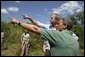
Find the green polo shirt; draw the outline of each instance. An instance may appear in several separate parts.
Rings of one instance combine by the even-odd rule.
[[[41,38],[44,39],[48,40],[50,44],[50,48],[52,48],[50,50],[51,56],[77,56],[79,53],[79,46],[78,42],[74,39],[72,38],[71,33],[70,31],[66,30],[61,31],[55,30],[51,30],[41,29]]]

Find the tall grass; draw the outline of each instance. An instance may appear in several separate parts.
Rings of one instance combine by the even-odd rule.
[[[2,23],[2,26],[5,28],[4,31],[5,32],[4,41],[3,45],[7,47],[7,50],[2,50],[1,52],[1,56],[19,56],[20,54],[20,49],[21,41],[20,41],[22,33],[24,32],[24,29],[20,27],[17,25],[13,25],[9,23]],[[30,49],[27,56],[42,56],[43,54],[41,47],[42,41],[40,38],[40,36],[34,33],[31,33],[30,31],[30,43],[29,41],[30,45]],[[6,30],[6,28],[7,28],[7,29]]]

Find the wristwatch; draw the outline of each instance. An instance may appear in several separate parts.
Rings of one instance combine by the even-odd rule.
[[[21,22],[19,22],[18,24],[20,27],[21,23]]]

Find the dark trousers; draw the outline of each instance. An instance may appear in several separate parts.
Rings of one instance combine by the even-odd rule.
[[[51,56],[50,50],[46,49],[45,56]]]

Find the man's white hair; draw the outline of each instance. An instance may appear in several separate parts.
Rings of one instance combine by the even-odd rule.
[[[53,16],[58,19],[63,19],[63,17],[58,13],[60,12],[54,11],[52,13],[52,18]]]
[[[55,11],[53,11],[52,14],[56,14],[54,13],[59,14],[61,14],[59,12]]]

